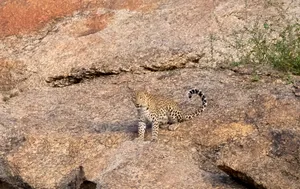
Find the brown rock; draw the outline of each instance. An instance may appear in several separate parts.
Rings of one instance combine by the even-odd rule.
[[[137,0],[80,0],[69,1],[31,0],[23,1],[5,0],[0,2],[0,50],[0,121],[0,189],[5,183],[8,187],[31,188],[140,188],[244,188],[216,167],[216,160],[236,151],[240,153],[233,144],[245,143],[253,149],[246,165],[250,166],[252,161],[260,163],[256,156],[266,158],[265,153],[269,153],[265,161],[266,169],[259,169],[261,174],[277,159],[284,163],[274,173],[281,179],[280,171],[284,170],[294,183],[297,165],[286,171],[284,167],[297,162],[297,151],[292,144],[298,145],[298,139],[300,102],[291,92],[290,86],[274,82],[273,76],[263,72],[259,75],[264,82],[249,82],[251,67],[234,71],[216,69],[220,65],[229,64],[243,53],[244,42],[249,42],[249,33],[238,33],[257,25],[262,26],[266,20],[285,25],[292,22],[280,19],[298,17],[299,9],[298,2],[283,0],[281,4],[258,1],[234,1],[192,0],[188,1],[180,0],[151,0],[147,1]],[[171,131],[160,129],[158,144],[131,142],[137,135],[137,115],[127,86],[163,95],[178,101],[184,112],[191,112],[200,107],[200,98],[187,99],[185,92],[192,88],[199,88],[207,95],[208,107],[200,116],[192,120],[169,127]],[[251,172],[246,176],[263,187],[266,182],[264,176],[260,184]],[[274,142],[272,138],[280,138],[283,142]],[[261,136],[257,142],[250,137]],[[279,9],[287,12],[278,14]],[[291,130],[293,134],[281,131]],[[288,138],[293,138],[290,146]],[[258,24],[257,15],[261,18]],[[145,139],[149,139],[148,131]]]
[[[231,143],[222,149],[220,158],[218,161],[218,167],[229,175],[255,188],[288,188],[295,189],[300,187],[300,181],[299,177],[300,173],[299,158],[300,150],[300,137],[299,133],[289,130],[270,130],[270,131],[261,135],[252,135],[242,140]],[[264,136],[266,134],[269,136]]]
[[[93,174],[98,173],[91,170],[101,170],[101,168],[105,162],[105,154],[109,152],[108,148],[116,145],[116,142],[121,142],[121,140],[115,140],[121,136],[107,135],[93,135],[89,134],[81,136],[74,136],[55,133],[51,135],[32,135],[26,136],[26,142],[19,148],[11,153],[7,157],[9,167],[14,167],[18,172],[18,176],[26,180],[29,185],[34,188],[66,188],[66,186],[70,186],[72,188],[79,188],[86,178],[91,178]],[[102,163],[98,160],[103,159]]]
[[[17,170],[12,169],[9,164],[5,159],[1,158],[0,159],[0,177],[1,179],[0,184],[0,188],[7,189],[22,188],[31,189],[31,188],[18,174]]]
[[[213,130],[209,136],[207,136],[203,137],[205,142],[202,144],[205,144],[211,146],[215,146],[226,143],[229,141],[238,140],[249,135],[255,131],[255,127],[251,125],[242,123],[234,123],[236,122],[229,124],[223,124],[221,125],[217,128]]]
[[[176,152],[174,148],[170,148],[164,145],[152,143],[145,143],[125,142],[114,153],[108,161],[107,168],[103,170],[99,181],[103,188],[160,188],[213,188],[222,186],[224,188],[228,188],[227,184],[221,185],[212,174],[200,170],[194,166],[191,154],[180,153]],[[240,186],[234,186],[238,188]]]

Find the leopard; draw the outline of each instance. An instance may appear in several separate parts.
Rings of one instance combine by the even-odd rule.
[[[201,98],[202,106],[192,113],[184,113],[179,106],[174,100],[164,96],[155,94],[151,94],[146,91],[135,91],[134,103],[137,110],[138,116],[138,135],[137,140],[144,141],[145,134],[147,122],[152,125],[152,135],[151,141],[156,142],[158,141],[158,136],[159,128],[164,128],[169,125],[189,120],[199,115],[204,111],[207,106],[207,98],[201,90],[196,89],[192,89],[188,91],[188,98],[191,99],[193,95],[197,95]]]

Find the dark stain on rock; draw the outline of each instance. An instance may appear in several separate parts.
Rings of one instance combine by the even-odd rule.
[[[272,132],[271,130],[272,143],[272,147],[271,152],[274,156],[279,157],[283,156],[292,155],[296,157],[300,152],[300,137],[291,131],[287,130],[280,130],[282,131],[273,130]]]

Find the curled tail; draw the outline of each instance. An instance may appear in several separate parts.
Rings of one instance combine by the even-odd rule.
[[[199,95],[202,101],[202,107],[197,110],[194,112],[190,114],[185,115],[184,118],[186,120],[192,119],[193,117],[197,116],[202,112],[204,111],[207,105],[207,101],[206,97],[202,91],[197,89],[193,89],[188,92],[188,96],[190,99],[193,95],[194,94],[195,94]]]

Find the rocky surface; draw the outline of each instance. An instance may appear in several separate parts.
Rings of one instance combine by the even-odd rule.
[[[220,151],[220,156],[217,163],[219,168],[235,178],[239,179],[255,188],[299,188],[299,146],[300,142],[299,133],[299,109],[298,105],[294,106],[293,101],[288,101],[285,99],[277,99],[273,96],[265,96],[257,100],[261,106],[261,111],[258,111],[260,116],[255,115],[256,119],[255,122],[259,129],[258,131],[249,135],[243,139],[226,144],[224,148]]]
[[[264,188],[299,188],[300,162],[300,102],[297,96],[298,83],[285,81],[278,73],[271,70],[259,73],[259,79],[253,79],[253,71],[245,66],[233,68],[227,66],[239,54],[232,41],[248,37],[233,34],[237,31],[261,21],[274,19],[278,22],[278,11],[284,10],[287,18],[299,18],[299,1],[250,2],[229,0],[225,1],[179,0],[117,1],[61,1],[57,3],[48,0],[38,1],[5,1],[0,2],[0,25],[4,26],[0,30],[0,188],[80,188],[84,189],[107,188],[231,188],[241,189],[249,187]],[[177,101],[185,111],[190,112],[199,106],[199,99],[189,100],[186,95],[186,90],[196,87],[204,91],[208,99],[208,107],[202,115],[192,120],[174,125],[175,131],[160,129],[158,144],[149,142],[149,131],[144,142],[133,141],[137,134],[136,112],[129,88],[140,89],[170,97]],[[295,81],[300,80],[298,76],[293,76]],[[286,9],[278,9],[279,5]]]
[[[295,189],[299,187],[299,136],[294,132],[290,130],[272,130],[268,133],[268,136],[254,135],[248,137],[243,140],[235,142],[224,148],[221,153],[222,155],[218,164],[219,168],[234,177],[242,181],[255,188],[291,188]]]

